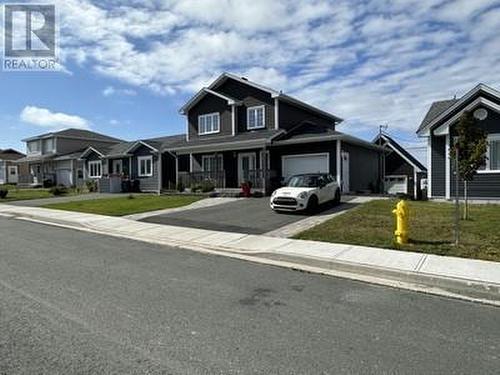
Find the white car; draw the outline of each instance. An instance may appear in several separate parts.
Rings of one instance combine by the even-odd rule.
[[[317,173],[315,174],[304,174],[292,176],[288,181],[287,186],[278,189],[274,191],[270,199],[270,208],[276,211],[301,211],[306,210],[313,212],[317,210],[318,206],[330,202],[339,205],[341,198],[340,186],[335,179],[330,174]]]

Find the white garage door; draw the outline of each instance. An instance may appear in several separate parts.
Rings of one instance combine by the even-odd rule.
[[[314,173],[329,173],[329,153],[322,153],[320,154],[290,155],[283,156],[282,159],[283,177],[286,179],[292,176],[297,174]]]
[[[406,194],[408,190],[407,189],[407,176],[386,176],[385,181],[385,188],[387,193],[390,194],[396,194],[401,193]]]
[[[72,185],[72,174],[70,169],[60,169],[56,171],[57,184],[59,185],[63,185],[68,187]]]

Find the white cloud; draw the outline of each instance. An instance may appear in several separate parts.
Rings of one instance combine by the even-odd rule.
[[[86,0],[46,0],[56,2],[61,15],[61,50],[65,61],[73,62],[99,74],[119,80],[133,87],[144,87],[163,95],[188,96],[224,71],[230,71],[292,94],[330,111],[346,119],[345,130],[370,137],[380,122],[388,123],[393,128],[413,134],[432,101],[463,93],[480,82],[500,86],[500,67],[499,0],[371,0],[289,0],[162,0],[130,1],[127,6],[116,6],[124,2],[101,2]],[[112,87],[103,90],[103,96],[117,94],[119,89]]]
[[[118,89],[112,86],[108,86],[102,91],[102,95],[106,97],[117,95],[132,96],[136,96],[137,94],[138,93],[134,90],[130,89]]]
[[[51,130],[57,130],[67,128],[90,129],[90,122],[82,117],[61,113],[53,112],[47,109],[34,106],[26,106],[22,111],[19,119],[25,123],[45,128],[49,128]]]

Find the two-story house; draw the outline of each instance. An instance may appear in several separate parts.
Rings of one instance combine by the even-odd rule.
[[[5,149],[0,151],[0,185],[5,184],[17,184],[18,182],[19,169],[16,161],[24,157],[25,155],[13,149]]]
[[[342,121],[339,117],[278,91],[225,72],[208,87],[202,89],[179,110],[186,117],[186,133],[184,143],[166,150],[176,156],[177,178],[187,186],[207,178],[214,180],[218,188],[239,188],[242,182],[251,182],[254,188],[270,191],[294,174],[324,172],[330,173],[340,181],[344,192],[376,190],[382,180],[381,167],[382,147],[337,131],[336,126]]]
[[[455,173],[453,163],[450,157],[450,151],[453,147],[453,140],[456,135],[456,126],[463,112],[472,112],[476,122],[488,135],[488,142],[487,161],[485,167],[477,173],[473,181],[469,183],[468,189],[470,198],[485,199],[500,199],[500,92],[484,84],[479,84],[460,98],[454,98],[433,103],[417,131],[418,136],[427,138],[428,142],[427,150],[428,176],[428,198],[439,198],[450,199],[455,196]],[[463,197],[463,184],[460,180],[458,194]]]
[[[108,147],[123,141],[109,136],[86,130],[74,129],[67,129],[61,131],[48,133],[28,138],[23,140],[26,144],[27,156],[17,161],[18,165],[22,165],[25,172],[20,174],[19,179],[19,184],[30,186],[37,185],[41,185],[45,182],[49,182],[52,184],[70,186],[77,186],[83,184],[85,179],[83,162],[80,159],[81,154],[90,146],[99,147]]]

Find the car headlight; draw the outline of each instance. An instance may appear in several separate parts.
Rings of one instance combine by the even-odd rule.
[[[298,197],[299,199],[303,199],[302,200],[307,198],[308,194],[307,192],[303,192],[299,194]]]
[[[272,195],[271,196],[271,197],[275,197],[277,193],[277,190],[273,191]]]

